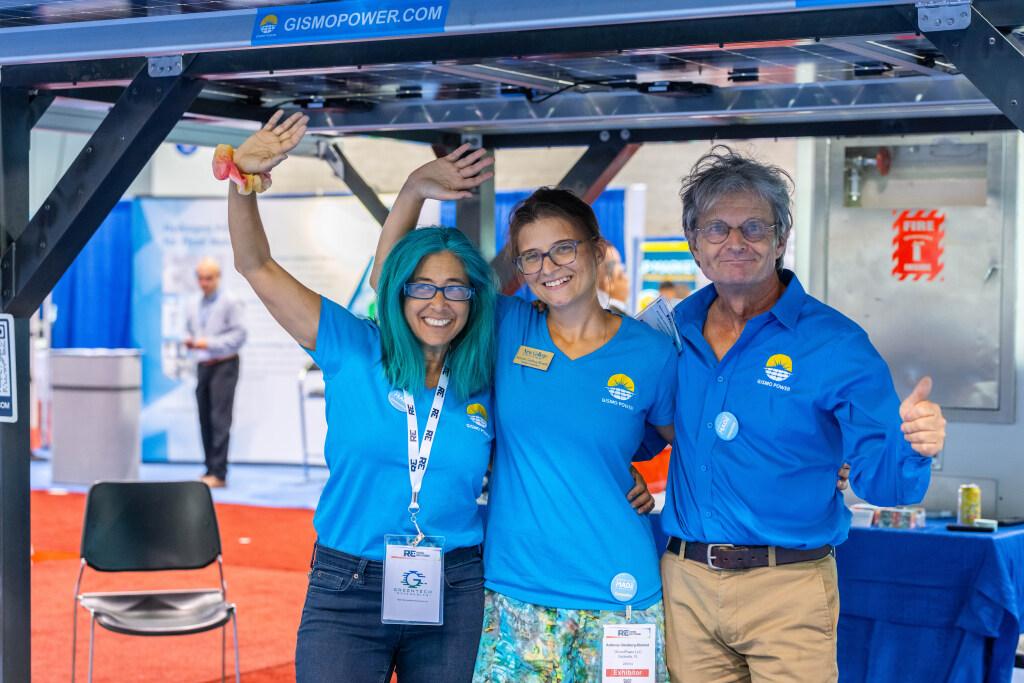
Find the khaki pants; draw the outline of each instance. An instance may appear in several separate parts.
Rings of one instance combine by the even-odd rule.
[[[724,683],[736,681],[803,683],[833,682],[838,679],[836,641],[839,601],[835,560],[831,555],[816,561],[736,571],[713,570],[704,564],[683,558],[681,550],[679,555],[666,551],[661,560],[666,627],[666,657],[672,683]]]

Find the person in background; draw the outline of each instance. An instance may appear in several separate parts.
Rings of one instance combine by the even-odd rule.
[[[206,471],[201,480],[213,489],[226,486],[230,433],[235,392],[239,376],[239,351],[245,342],[247,333],[243,323],[243,306],[240,301],[220,288],[221,270],[217,261],[209,257],[203,257],[196,266],[196,278],[202,293],[188,311],[186,321],[186,336],[184,343],[197,363],[197,378],[196,395]]]
[[[851,516],[840,493],[831,484],[841,463],[850,463],[850,482],[857,495],[882,506],[920,502],[929,484],[932,459],[943,447],[946,423],[938,405],[928,399],[932,381],[925,377],[901,404],[884,361],[859,325],[806,293],[794,273],[781,266],[792,223],[789,176],[777,167],[765,165],[718,145],[698,161],[682,184],[683,226],[697,264],[712,283],[689,296],[673,310],[674,322],[684,345],[679,360],[673,450],[662,524],[671,541],[661,561],[667,629],[666,648],[670,675],[675,683],[734,681],[837,681],[836,640],[839,606],[834,547],[846,540]]]
[[[669,280],[663,280],[658,287],[658,293],[666,303],[670,309],[674,308],[679,302],[686,298],[688,291],[685,287],[677,284]]]
[[[615,313],[622,315],[628,315],[628,304],[630,297],[630,281],[618,249],[610,243],[604,242],[604,257],[599,267],[598,290],[598,299],[601,306]]]

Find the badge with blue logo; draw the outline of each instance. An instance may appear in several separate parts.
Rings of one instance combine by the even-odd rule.
[[[715,431],[719,438],[725,441],[731,441],[737,437],[739,430],[739,422],[735,415],[727,411],[723,411],[718,414],[715,419],[714,424]]]
[[[628,573],[619,573],[613,577],[610,586],[612,596],[619,602],[626,603],[633,599],[637,592],[637,582],[634,576]]]
[[[381,618],[382,623],[430,625],[443,625],[443,592],[444,588],[443,553],[444,538],[427,536],[420,539],[409,535],[396,534],[385,536],[384,573]]]

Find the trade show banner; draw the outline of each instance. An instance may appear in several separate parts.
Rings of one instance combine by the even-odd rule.
[[[132,336],[143,352],[143,406],[141,420],[144,461],[203,461],[195,399],[195,366],[181,343],[185,336],[186,310],[200,297],[194,266],[205,255],[219,260],[222,270],[221,289],[243,301],[248,339],[242,350],[229,457],[239,462],[301,462],[302,452],[300,439],[298,374],[311,360],[271,317],[247,283],[234,269],[227,226],[226,200],[218,199],[173,199],[147,198],[134,201],[132,226],[133,234]],[[370,263],[380,227],[352,196],[260,199],[260,209],[275,260],[308,287],[346,306]],[[310,444],[323,444],[323,400],[312,411]]]
[[[698,269],[689,248],[688,240],[676,238],[647,238],[638,240],[634,253],[637,260],[634,272],[638,275],[634,281],[637,310],[642,310],[659,295],[659,288],[666,282],[674,287],[674,300],[681,300],[695,289]]]

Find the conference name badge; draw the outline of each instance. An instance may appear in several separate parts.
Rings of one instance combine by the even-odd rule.
[[[605,625],[602,643],[602,683],[655,683],[655,624],[636,624],[627,622],[621,624]]]
[[[431,625],[443,625],[443,592],[444,586],[443,537],[426,536],[418,541],[415,536],[403,535],[386,535],[381,621],[385,623]]]
[[[554,356],[554,352],[545,351],[526,346],[521,344],[514,358],[513,363],[538,370],[547,371]]]

